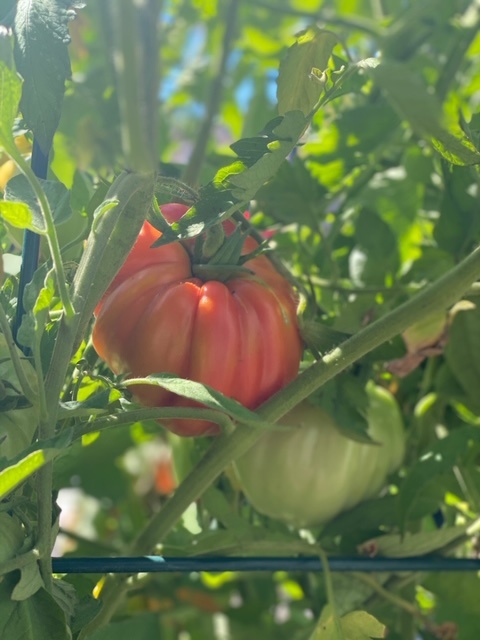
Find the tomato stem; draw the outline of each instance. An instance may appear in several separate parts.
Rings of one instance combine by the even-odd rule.
[[[192,408],[191,407],[159,407],[135,409],[131,411],[125,411],[103,418],[99,418],[94,421],[76,427],[74,432],[73,439],[76,440],[87,434],[105,430],[123,425],[129,424],[146,420],[196,419],[203,420],[217,424],[226,431],[232,427],[232,421],[226,414],[212,409]]]

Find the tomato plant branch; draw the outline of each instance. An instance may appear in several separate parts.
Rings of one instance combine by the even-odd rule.
[[[53,478],[53,466],[51,462],[42,467],[37,473],[36,483],[37,503],[37,533],[36,546],[38,550],[38,560],[40,572],[46,589],[51,592],[53,584],[52,575],[51,553],[52,549],[52,512],[53,500],[52,496]]]
[[[398,608],[414,617],[419,619],[423,622],[425,621],[424,617],[417,607],[415,605],[383,587],[375,578],[367,574],[356,572],[351,575],[370,587],[373,591],[384,599],[393,604]]]
[[[62,260],[60,247],[52,212],[48,200],[40,183],[29,165],[18,152],[13,159],[27,179],[34,192],[39,204],[46,230],[46,235],[48,244],[54,267],[59,294],[65,314],[68,323],[73,317],[75,312],[72,303],[68,289]]]
[[[70,361],[79,333],[81,337],[96,304],[121,265],[136,238],[145,216],[146,208],[151,201],[154,181],[153,176],[138,176],[138,174],[123,174],[114,182],[112,198],[119,204],[104,213],[89,237],[89,241],[72,287],[72,300],[76,312],[72,318],[62,317],[50,365],[45,380],[45,417],[40,420],[39,437],[46,440],[54,435],[59,406],[59,400]],[[37,476],[38,516],[38,543],[40,568],[47,590],[52,588],[50,557],[52,544],[51,528],[52,524],[52,462],[39,469]]]
[[[21,569],[32,563],[38,561],[38,552],[35,548],[25,553],[15,557],[5,562],[0,565],[0,576],[7,574],[13,571]]]
[[[411,299],[365,328],[347,340],[301,374],[291,383],[262,405],[256,412],[265,420],[274,422],[332,378],[368,353],[422,318],[425,313],[446,308],[456,302],[480,276],[480,248],[478,248],[452,270],[424,289]],[[202,495],[228,464],[248,450],[261,435],[261,431],[241,424],[232,434],[218,438],[161,511],[155,514],[133,543],[130,552],[134,555],[147,552],[159,544],[180,518],[188,506]],[[104,591],[104,606],[95,619],[87,626],[79,637],[80,640],[109,621],[125,592],[125,577],[117,576],[106,581]]]
[[[237,11],[239,4],[239,0],[231,0],[227,10],[227,14],[225,20],[225,29],[223,38],[222,49],[218,65],[218,69],[211,86],[209,94],[209,100],[206,109],[206,113],[188,163],[184,171],[183,180],[190,185],[195,185],[197,181],[201,169],[214,120],[221,104],[226,67],[234,39],[236,23]]]
[[[446,309],[460,299],[480,274],[480,248],[477,248],[459,264],[432,284],[424,288],[409,300],[379,319],[367,326],[334,349],[302,373],[290,384],[267,401],[257,412],[261,417],[274,422],[336,375],[377,347],[394,337],[419,320],[427,313]]]
[[[327,598],[327,602],[330,608],[334,623],[336,634],[338,640],[345,640],[345,635],[344,635],[337,609],[336,604],[332,578],[330,570],[327,556],[325,552],[319,545],[315,545],[315,552],[319,555],[322,565]],[[314,639],[315,633],[313,637]]]
[[[143,408],[119,413],[78,425],[75,429],[73,437],[74,440],[88,434],[144,420],[181,419],[194,419],[203,420],[216,423],[227,431],[232,425],[231,419],[225,414],[219,411],[209,409],[180,407],[156,407],[154,408]]]

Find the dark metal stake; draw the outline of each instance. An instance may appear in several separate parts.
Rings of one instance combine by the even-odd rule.
[[[320,559],[316,557],[231,557],[181,557],[146,556],[142,557],[119,557],[53,558],[53,573],[120,573],[193,572],[206,571],[210,572],[243,571],[317,571],[323,570]],[[427,556],[403,558],[363,558],[355,557],[329,557],[329,569],[334,572],[455,572],[480,571],[480,559],[461,559],[436,556]]]

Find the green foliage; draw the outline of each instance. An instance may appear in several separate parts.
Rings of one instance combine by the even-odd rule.
[[[0,23],[13,30],[13,35],[0,34],[0,243],[7,272],[1,292],[5,341],[14,322],[19,287],[18,276],[9,266],[18,258],[21,228],[47,236],[46,208],[24,174],[33,138],[46,153],[52,146],[49,176],[38,185],[52,211],[66,273],[62,281],[74,303],[75,315],[63,317],[58,271],[43,237],[38,271],[24,293],[25,316],[16,337],[29,356],[17,354],[34,394],[25,393],[7,348],[0,347],[0,517],[11,534],[0,567],[0,638],[99,640],[114,638],[307,640],[388,638],[429,640],[456,627],[459,640],[478,638],[478,578],[474,573],[341,575],[286,573],[159,574],[132,576],[118,609],[112,594],[120,582],[94,575],[49,577],[48,557],[54,541],[65,556],[150,554],[154,548],[166,555],[254,556],[315,555],[319,542],[328,555],[368,554],[391,557],[431,554],[475,558],[480,514],[479,396],[480,326],[477,281],[465,296],[472,308],[455,316],[446,332],[421,351],[406,376],[391,364],[412,356],[401,336],[381,345],[313,396],[351,438],[367,440],[365,385],[371,379],[396,395],[408,432],[407,452],[401,470],[391,475],[380,494],[320,527],[301,532],[257,513],[246,499],[229,465],[235,453],[221,448],[245,432],[258,433],[271,422],[204,386],[160,372],[136,381],[114,377],[90,345],[91,317],[146,217],[162,231],[160,245],[196,237],[233,215],[240,234],[251,230],[300,291],[306,347],[302,371],[322,357],[324,368],[341,361],[344,341],[387,315],[467,258],[480,242],[478,207],[480,11],[475,0],[322,0],[147,2],[138,14],[133,1],[90,3],[71,21],[82,3],[63,0],[0,2]],[[215,411],[224,428],[222,438],[187,441],[168,435],[162,425],[162,408],[141,407],[130,400],[135,384],[158,385]],[[169,225],[160,214],[161,205],[174,199],[191,207],[178,223]],[[161,177],[119,172],[126,166],[150,172],[153,158]],[[105,601],[113,619],[96,629]],[[172,455],[182,488],[173,492]],[[216,255],[217,262],[237,248],[223,244]],[[58,539],[59,509],[51,501],[52,488],[62,509]],[[248,425],[230,435],[233,420]],[[224,474],[211,466],[222,455]],[[192,487],[191,472],[203,488]],[[191,156],[204,160],[191,168]]]

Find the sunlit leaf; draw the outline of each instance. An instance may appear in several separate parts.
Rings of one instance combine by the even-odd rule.
[[[223,411],[232,417],[242,422],[259,426],[263,425],[263,421],[254,413],[250,411],[234,400],[223,395],[211,387],[194,381],[177,377],[167,373],[161,374],[153,374],[145,378],[137,378],[126,380],[122,384],[128,387],[135,387],[135,385],[143,385],[148,384],[161,387],[171,392],[181,396],[200,403],[212,409]]]
[[[28,229],[37,233],[45,234],[45,230],[42,218],[34,213],[25,202],[11,202],[3,199],[0,203],[0,216],[7,222],[13,226],[22,229]]]
[[[297,35],[296,43],[290,48],[280,66],[279,75],[277,83],[277,93],[279,113],[283,115],[290,111],[300,110],[307,116],[317,102],[323,90],[323,84],[319,76],[327,69],[330,56],[333,48],[338,41],[338,36],[332,32],[320,29],[314,25]]]

